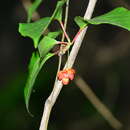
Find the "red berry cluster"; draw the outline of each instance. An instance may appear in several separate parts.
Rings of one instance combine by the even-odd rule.
[[[75,75],[75,70],[73,69],[64,69],[66,70],[59,71],[58,74],[58,80],[62,81],[63,85],[68,85],[70,80],[73,80]]]

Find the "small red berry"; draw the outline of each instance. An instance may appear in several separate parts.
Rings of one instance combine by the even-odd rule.
[[[67,73],[75,74],[75,70],[73,69],[67,69],[65,70],[69,72]]]
[[[68,85],[69,83],[69,78],[63,78],[62,81],[63,85]]]
[[[69,79],[72,80],[74,79],[74,74],[69,74]]]
[[[69,80],[73,80],[75,75],[75,70],[73,69],[64,69],[66,70],[59,71],[57,76],[58,78],[58,80],[62,80],[62,82],[64,85],[68,85],[69,84]]]
[[[62,80],[64,77],[63,71],[59,71],[57,76],[58,78],[58,80]]]
[[[59,71],[57,76],[59,80],[62,80],[64,78],[68,78],[68,75],[66,70],[61,70],[63,71]]]
[[[69,79],[72,80],[74,79],[75,74],[75,70],[73,69],[67,69]]]

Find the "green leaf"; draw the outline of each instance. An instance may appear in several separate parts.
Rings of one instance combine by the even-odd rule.
[[[50,32],[46,35],[51,38],[55,38],[59,36],[62,32],[62,30],[58,30],[60,31]]]
[[[62,21],[62,16],[63,8],[62,8],[64,4],[66,1],[67,0],[61,0],[60,2],[59,0],[56,6],[55,10],[52,16],[52,18],[53,18],[59,21]]]
[[[62,14],[63,8],[62,8],[66,1],[67,0],[60,0],[62,1],[58,1],[55,9],[50,19],[50,23],[52,20],[56,20],[61,21],[62,19]]]
[[[40,57],[44,58],[47,53],[57,44],[57,41],[54,39],[47,36],[45,36],[40,42],[38,46],[39,54],[40,52]]]
[[[89,23],[97,25],[102,24],[110,24],[115,25],[121,27],[130,31],[130,10],[128,10],[122,7],[118,8],[117,8],[105,14],[94,18],[90,20],[88,20]]]
[[[40,57],[38,53],[33,53],[29,64],[29,73],[27,79],[27,80],[24,91],[25,101],[27,110],[29,113],[29,102],[32,90],[36,79],[40,71],[47,60],[53,56],[55,55],[53,53],[49,53],[44,57],[42,61],[41,61]]]
[[[27,19],[28,23],[32,20],[31,19],[33,14],[41,3],[43,1],[41,0],[35,0],[32,4],[28,9],[28,13],[27,11],[28,15],[28,21]]]
[[[121,27],[130,31],[130,10],[125,9],[127,8],[120,7],[118,8],[117,8],[103,15],[99,16],[96,17],[89,20],[83,20],[83,17],[82,20],[79,16],[78,18],[84,22],[86,22],[86,26],[89,24],[87,23],[95,25],[104,24],[109,24],[114,25],[120,27]]]
[[[60,0],[62,1],[58,1],[57,5],[52,16],[50,17],[46,17],[39,20],[35,22],[31,23],[20,23],[19,26],[19,32],[20,32],[22,36],[27,36],[33,39],[34,43],[34,47],[37,48],[39,40],[42,35],[48,27],[52,21],[52,20],[57,19],[57,20],[61,20],[61,17],[62,13],[61,15],[62,6],[64,5],[65,1],[66,0]]]
[[[83,20],[85,19],[79,16],[76,16],[74,20],[76,23],[80,28],[81,29],[82,29],[87,26],[88,22],[87,24],[86,20]]]
[[[35,48],[37,48],[39,40],[41,36],[47,28],[49,26],[47,26],[50,21],[50,17],[46,17],[44,18],[43,18],[35,22],[31,23],[20,23],[19,26],[19,32],[20,32],[22,36],[26,37],[27,36],[33,39]]]

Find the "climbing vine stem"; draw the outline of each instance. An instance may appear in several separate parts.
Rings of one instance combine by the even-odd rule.
[[[62,81],[57,80],[57,82],[56,82],[52,91],[50,95],[46,101],[45,104],[43,114],[41,121],[40,127],[39,130],[47,130],[48,122],[52,108],[54,105],[62,88],[63,84],[62,85]],[[68,61],[67,61],[65,66],[64,68],[68,67],[67,66],[71,68],[72,67],[74,63],[79,50],[82,43],[84,37],[87,30],[87,26],[85,29],[83,29],[81,33],[80,33],[75,41],[69,56]],[[84,16],[84,19],[90,19],[94,10],[97,0],[89,0],[88,6]]]

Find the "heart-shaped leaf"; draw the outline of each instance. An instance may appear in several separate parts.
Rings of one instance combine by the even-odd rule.
[[[56,20],[55,19],[60,21],[62,18],[62,8],[64,4],[66,1],[67,0],[60,0],[62,1],[58,1],[57,5],[54,11],[54,12],[51,17],[46,17],[39,20],[35,22],[31,23],[20,23],[19,26],[19,32],[20,32],[22,36],[27,36],[33,39],[34,43],[34,47],[37,48],[39,40],[42,35],[48,27],[52,21],[52,20]]]
[[[130,10],[127,9],[122,7],[118,7],[120,8],[117,8],[103,15],[99,16],[98,16],[89,20],[82,20],[84,19],[80,17],[76,17],[76,21],[82,21],[84,23],[85,23],[86,21],[86,26],[89,24],[87,23],[95,25],[104,24],[109,24],[121,27],[130,31]],[[78,26],[79,25],[82,25],[80,24],[81,22],[78,22]],[[84,27],[84,25],[83,23],[83,26],[79,26],[82,27]]]
[[[35,48],[37,48],[39,40],[41,36],[47,28],[49,26],[47,26],[50,21],[50,17],[46,17],[44,18],[43,18],[35,22],[31,23],[20,23],[19,26],[19,31],[21,34],[21,35],[26,37],[27,36],[33,39]]]
[[[28,13],[27,11],[28,15],[28,20],[27,18],[28,24],[30,22],[33,14],[41,3],[43,1],[41,0],[35,0],[32,4],[28,9]]]
[[[47,60],[53,56],[55,55],[52,53],[48,53],[42,60],[42,62],[39,55],[39,54],[34,52],[32,55],[29,65],[29,73],[27,79],[27,80],[24,91],[25,101],[27,110],[30,114],[29,109],[29,102],[32,90],[36,79],[40,71]]]
[[[47,36],[45,36],[40,42],[38,46],[39,54],[40,52],[40,57],[44,58],[49,51],[57,44],[57,41],[54,39]]]

